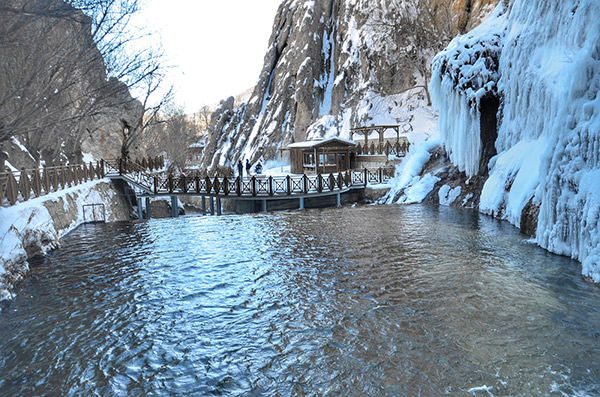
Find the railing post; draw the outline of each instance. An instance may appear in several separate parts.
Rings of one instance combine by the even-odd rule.
[[[167,179],[167,184],[169,193],[173,193],[174,188],[173,183],[173,176],[171,175],[169,175]]]
[[[287,195],[291,195],[292,193],[292,186],[290,174],[286,176],[286,181]]]
[[[256,186],[256,177],[253,175],[251,179],[251,190],[252,196],[256,196],[257,195]]]
[[[335,189],[336,185],[336,180],[334,176],[330,172],[329,177],[329,185],[330,191],[333,191]]]
[[[226,197],[229,194],[230,190],[230,186],[229,181],[226,175],[223,179],[223,193]],[[219,198],[218,200],[220,200]]]
[[[242,177],[240,176],[239,175],[236,179],[235,183],[236,193],[239,197],[242,193]]]
[[[366,168],[364,168],[363,173],[363,177],[364,177],[363,181],[365,186],[369,185],[368,184],[367,181],[368,183],[368,172]]]
[[[302,180],[303,182],[303,193],[306,194],[308,193],[308,176],[307,178],[306,174],[303,174]],[[303,204],[303,201],[302,202]]]
[[[21,168],[21,175],[19,179],[19,189],[23,198],[25,201],[29,200],[29,199],[31,195],[31,188],[27,174],[25,168]]]
[[[273,177],[271,176],[269,176],[268,183],[268,193],[271,197],[272,196],[274,195],[273,186]]]
[[[54,168],[52,172],[52,180],[51,180],[53,188],[53,191],[58,191],[59,189],[59,178],[58,169],[56,168]]]
[[[11,205],[14,205],[18,200],[18,184],[12,172],[8,170],[8,177],[6,189],[6,196]]]
[[[50,193],[51,190],[50,185],[50,179],[48,173],[49,171],[47,167],[44,167],[44,170],[42,174],[42,186],[43,186],[46,193],[46,194]]]
[[[319,173],[317,176],[317,190],[320,194],[323,190],[323,181],[322,174]]]
[[[195,189],[196,193],[200,193],[200,180],[198,175],[196,173],[195,180]]]
[[[383,183],[383,169],[380,167],[379,166],[378,173],[379,179],[379,183]]]
[[[182,189],[183,193],[186,194],[188,192],[187,187],[187,182],[185,174],[180,177],[180,182]]]
[[[154,194],[158,194],[158,177],[156,176],[153,177],[154,190]]]

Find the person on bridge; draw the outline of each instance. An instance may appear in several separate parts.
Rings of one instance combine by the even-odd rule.
[[[243,176],[243,166],[241,158],[238,162],[237,167],[238,171],[238,175],[241,179]]]
[[[250,177],[251,169],[251,164],[248,159],[246,159],[246,163],[245,165],[247,176]]]
[[[259,161],[255,168],[256,175],[257,174],[262,174],[262,166],[260,162],[261,161]]]

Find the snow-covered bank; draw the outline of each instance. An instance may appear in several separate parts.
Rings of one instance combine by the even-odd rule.
[[[435,60],[431,85],[432,98],[440,113],[440,134],[452,163],[471,177],[481,171],[483,135],[492,136],[496,154],[488,163],[489,175],[483,187],[479,209],[519,226],[522,214],[528,205],[538,207],[536,242],[552,252],[573,257],[582,262],[584,275],[600,283],[600,17],[600,3],[596,0],[568,0],[558,3],[536,0],[515,0],[505,9],[501,4],[488,20],[468,34],[456,38]],[[498,99],[500,106],[497,116],[497,131],[487,131],[482,128],[482,100],[489,97]]]
[[[106,211],[106,222],[129,220],[129,208],[117,193],[108,179],[89,182],[80,185],[21,203],[11,207],[0,207],[0,260],[2,264],[0,268],[0,300],[12,298],[11,287],[13,283],[23,278],[29,269],[27,258],[37,253],[44,253],[56,247],[60,238],[84,222],[83,205],[88,204],[104,204]]]

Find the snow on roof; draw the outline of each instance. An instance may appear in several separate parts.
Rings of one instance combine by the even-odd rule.
[[[283,149],[302,148],[310,148],[315,147],[332,142],[337,142],[352,146],[355,146],[356,144],[354,141],[347,139],[339,137],[331,137],[331,138],[315,140],[299,142],[291,144]]]

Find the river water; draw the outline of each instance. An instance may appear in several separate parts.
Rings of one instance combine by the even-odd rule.
[[[470,211],[420,206],[360,206],[237,216],[197,217],[81,226],[62,240],[62,247],[38,263],[27,280],[18,288],[18,296],[0,315],[0,395],[358,395],[600,395],[600,288],[581,279],[579,263],[553,255],[531,244],[511,226]]]

